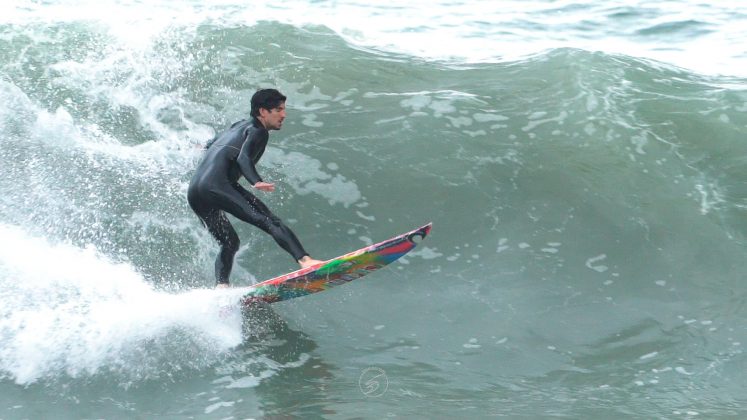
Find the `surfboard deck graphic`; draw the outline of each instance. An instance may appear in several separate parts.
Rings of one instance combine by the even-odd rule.
[[[362,277],[395,261],[415,248],[417,244],[416,240],[425,238],[431,230],[432,222],[419,228],[397,236],[385,241],[365,247],[314,266],[302,269],[271,279],[262,282],[250,287],[249,291],[241,298],[242,303],[246,305],[260,301],[270,303],[283,301],[320,292]]]

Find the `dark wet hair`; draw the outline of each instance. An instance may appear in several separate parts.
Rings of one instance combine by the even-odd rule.
[[[260,89],[251,97],[251,110],[250,114],[252,117],[256,117],[260,115],[260,108],[271,110],[276,108],[286,101],[287,97],[275,89]]]

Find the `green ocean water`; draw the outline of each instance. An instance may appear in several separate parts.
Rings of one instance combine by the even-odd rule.
[[[148,25],[147,6],[134,1],[119,28],[81,12],[81,19],[23,19],[54,8],[56,4],[17,6],[17,21],[6,18],[0,29],[0,418],[422,418],[743,418],[747,413],[744,348],[747,288],[744,283],[747,191],[747,90],[738,71],[709,74],[647,57],[594,49],[559,47],[505,60],[446,60],[353,42],[329,26],[266,20],[242,24],[221,14],[202,20],[189,13]],[[258,87],[276,87],[288,96],[288,117],[281,131],[273,132],[259,170],[278,190],[260,197],[292,227],[315,258],[330,258],[433,221],[433,232],[408,258],[353,285],[242,314],[235,308],[224,318],[220,308],[236,296],[211,290],[217,247],[186,204],[186,187],[200,155],[200,144],[248,113],[249,98]],[[293,261],[258,229],[236,222],[242,243],[231,282],[246,285],[295,269]],[[693,18],[632,30],[631,42],[679,42],[718,30],[715,24]],[[611,33],[632,22],[650,19],[653,7],[605,9]],[[556,9],[580,16],[567,32],[606,33],[565,2]],[[542,30],[519,20],[515,25],[541,39]],[[489,39],[495,29],[470,22]],[[554,8],[531,12],[556,18]]]

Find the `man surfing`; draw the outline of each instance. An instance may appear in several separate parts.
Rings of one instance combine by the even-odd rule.
[[[187,198],[190,206],[221,246],[215,264],[216,287],[228,287],[235,254],[239,248],[240,240],[225,213],[230,214],[265,231],[304,268],[323,262],[311,258],[293,232],[254,195],[238,184],[241,175],[256,189],[265,192],[273,192],[276,185],[264,181],[257,172],[256,165],[264,153],[269,137],[269,130],[279,130],[286,116],[285,96],[275,89],[260,89],[251,98],[250,119],[236,122],[231,127],[207,143],[204,157],[198,165],[189,185]]]

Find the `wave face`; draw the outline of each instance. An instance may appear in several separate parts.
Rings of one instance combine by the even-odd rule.
[[[744,22],[746,11],[693,3],[670,17],[671,2],[637,6],[575,2],[499,2],[481,9],[470,2],[418,4],[393,8],[349,2],[298,2],[249,8],[230,2],[118,2],[81,4],[8,2],[0,17],[0,372],[0,417],[97,416],[193,416],[212,418],[288,415],[311,417],[447,416],[686,417],[744,417],[745,269],[747,95],[739,44],[704,56],[708,44],[744,33],[723,16]],[[416,252],[388,271],[345,288],[240,315],[232,292],[209,291],[217,247],[186,204],[186,187],[200,155],[199,146],[232,122],[246,117],[252,92],[272,85],[288,96],[288,120],[272,138],[258,170],[279,188],[260,197],[289,224],[316,258],[329,258],[432,221],[435,230]],[[242,241],[232,282],[245,286],[295,268],[286,254],[257,229],[236,222]]]

